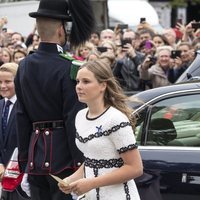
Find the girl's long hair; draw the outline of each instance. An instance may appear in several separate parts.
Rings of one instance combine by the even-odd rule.
[[[115,77],[113,75],[111,68],[107,63],[100,59],[97,60],[91,61],[89,61],[80,67],[83,68],[85,67],[94,74],[96,78],[99,83],[106,82],[107,84],[106,91],[105,89],[104,100],[105,106],[110,106],[114,107],[119,110],[127,116],[134,130],[135,127],[136,119],[134,115],[133,114],[133,109],[128,106],[129,97],[125,95],[123,91]]]

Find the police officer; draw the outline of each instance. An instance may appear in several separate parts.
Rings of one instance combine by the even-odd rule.
[[[68,60],[59,55],[63,53],[63,47],[66,43],[67,39],[67,22],[71,21],[72,25],[69,39],[71,46],[76,46],[84,42],[89,38],[94,26],[94,19],[92,9],[89,0],[41,0],[37,12],[28,13],[31,17],[36,18],[37,29],[41,39],[39,46],[37,51],[29,55],[20,62],[18,72],[15,79],[16,93],[18,100],[16,109],[19,156],[19,163],[21,171],[29,173],[28,180],[30,184],[31,196],[33,200],[57,200],[72,199],[72,195],[66,195],[59,190],[56,181],[48,174],[53,174],[63,178],[70,175],[80,165],[83,160],[83,155],[80,153],[75,144],[75,132],[74,119],[77,112],[84,106],[78,102],[75,90],[75,80],[72,80],[70,73],[73,67],[70,59]]]

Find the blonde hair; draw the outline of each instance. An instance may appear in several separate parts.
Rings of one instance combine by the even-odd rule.
[[[85,42],[85,43],[78,46],[76,51],[76,55],[80,56],[80,52],[81,48],[85,47],[89,49],[90,52],[92,52],[96,49],[95,48],[94,44],[88,41]]]
[[[116,45],[113,41],[109,40],[106,40],[102,42],[101,45],[102,46],[106,45],[106,44],[110,45],[114,52],[115,53],[117,49]]]
[[[156,54],[156,56],[159,56],[159,53],[164,50],[167,50],[170,54],[173,49],[172,47],[168,45],[163,45],[165,46],[161,46],[157,47]]]
[[[104,100],[105,106],[112,106],[119,110],[127,116],[134,130],[135,126],[135,120],[136,122],[135,116],[132,115],[133,111],[127,104],[129,100],[128,96],[125,95],[123,91],[113,74],[110,66],[109,66],[104,62],[100,59],[92,61],[89,61],[81,66],[80,69],[85,68],[92,72],[99,83],[105,82],[108,84],[107,85],[104,96]]]
[[[6,63],[0,66],[0,72],[8,72],[12,73],[15,78],[17,72],[18,66],[18,64],[11,62],[7,63]]]

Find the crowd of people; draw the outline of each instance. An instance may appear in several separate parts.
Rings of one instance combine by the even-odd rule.
[[[105,59],[110,65],[116,77],[125,91],[139,91],[151,88],[173,84],[192,62],[195,56],[195,52],[200,46],[200,30],[192,28],[192,22],[185,25],[177,23],[175,28],[169,28],[163,29],[162,33],[157,33],[150,24],[144,21],[137,25],[137,30],[132,30],[131,28],[121,29],[118,23],[114,29],[106,29],[99,32],[97,31],[92,33],[90,39],[75,49],[71,50],[69,52],[74,54],[78,60],[85,61],[93,60],[100,57]],[[21,33],[14,32],[10,29],[4,30],[2,26],[6,24],[6,18],[1,18],[0,55],[0,63],[14,62],[18,64],[20,60],[24,58],[28,54],[36,50],[40,41],[40,39],[35,26],[31,34],[24,38]],[[172,51],[180,51],[181,53],[172,58],[171,54]],[[69,48],[65,49],[69,51]]]
[[[6,145],[2,152],[8,147],[10,156],[13,150],[17,145],[19,152],[18,160],[20,170],[25,173],[22,183],[28,183],[28,189],[21,188],[35,200],[46,199],[58,200],[65,199],[75,199],[81,195],[85,195],[84,199],[109,199],[128,199],[140,199],[134,179],[143,174],[143,166],[134,135],[135,119],[130,108],[126,105],[128,96],[124,95],[124,91],[140,91],[162,86],[173,84],[187,68],[195,57],[195,51],[200,47],[199,30],[194,28],[191,22],[186,25],[178,23],[175,28],[163,29],[163,33],[158,33],[145,20],[138,24],[137,29],[133,30],[129,27],[118,24],[112,29],[106,29],[99,32],[93,30],[94,18],[89,1],[83,1],[71,0],[67,1],[41,0],[37,12],[29,13],[30,17],[36,18],[36,25],[31,33],[25,37],[20,33],[5,27],[8,19],[2,17],[0,21],[0,87],[3,100],[0,101],[0,108],[3,117],[6,113],[6,119],[1,119],[5,124],[0,131],[3,135],[7,125],[12,126],[15,144],[10,148],[9,143],[2,136],[0,141]],[[8,159],[8,154],[5,163],[1,158],[0,167],[0,175],[2,178]],[[68,184],[57,183],[49,174],[57,175]],[[79,60],[81,64],[72,79],[71,75],[73,67]],[[12,111],[15,118],[13,126],[7,123]],[[72,22],[73,26],[68,33],[68,22]],[[11,109],[8,113],[6,104],[11,102]],[[5,157],[1,151],[0,156]]]
[[[193,21],[185,25],[177,22],[176,27],[163,29],[162,33],[158,33],[152,26],[145,21],[139,23],[135,31],[127,26],[125,29],[121,29],[120,23],[113,29],[106,29],[99,32],[95,31],[92,33],[90,39],[73,50],[69,48],[70,44],[66,45],[66,50],[75,55],[76,59],[86,62],[90,60],[94,60],[100,57],[104,57],[110,65],[116,78],[117,78],[120,84],[125,91],[139,91],[151,88],[173,84],[192,62],[195,56],[195,51],[200,47],[199,33],[199,29],[194,29],[192,26]],[[1,64],[9,62],[14,62],[18,64],[20,60],[33,51],[37,50],[40,39],[35,26],[33,30],[27,37],[23,37],[21,33],[15,32],[10,29],[4,29],[3,27],[7,22],[7,18],[2,18],[0,24],[1,28],[0,39],[0,60]],[[176,57],[171,56],[172,52],[177,51],[182,52],[174,56]]]

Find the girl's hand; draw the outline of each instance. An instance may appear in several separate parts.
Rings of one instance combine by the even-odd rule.
[[[61,191],[66,194],[68,194],[72,192],[71,187],[69,184],[66,184],[58,183],[58,186]]]
[[[71,189],[73,193],[79,196],[86,193],[91,190],[95,188],[93,184],[92,183],[92,179],[82,178],[84,179],[79,179],[79,180],[74,182],[70,184]]]

